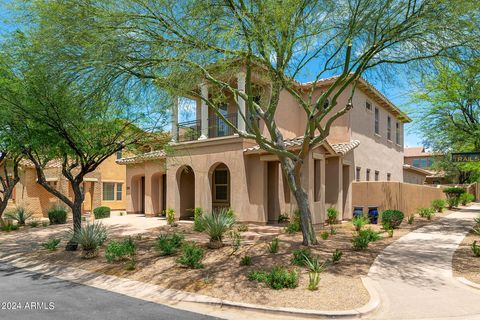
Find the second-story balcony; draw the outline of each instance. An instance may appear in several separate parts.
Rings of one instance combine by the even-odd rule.
[[[201,119],[196,120],[178,123],[178,134],[176,138],[178,142],[183,142],[196,140],[200,139],[202,134],[201,129]],[[212,118],[208,118],[208,138],[214,138],[219,137],[230,136],[234,134],[234,130],[219,116],[215,116]],[[231,122],[234,126],[238,125],[237,119],[239,114],[235,113],[224,115],[224,118]]]

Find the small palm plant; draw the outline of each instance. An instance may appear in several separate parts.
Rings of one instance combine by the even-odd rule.
[[[204,229],[204,232],[208,234],[210,238],[209,247],[213,249],[219,248],[223,246],[223,237],[226,232],[235,224],[235,218],[227,208],[222,208],[217,210],[216,210],[209,214],[204,214],[201,218],[201,223]]]
[[[309,282],[308,289],[312,291],[317,290],[318,290],[318,286],[320,279],[320,275],[325,269],[325,263],[321,263],[319,259],[316,257],[310,257],[305,256],[304,258],[305,260],[305,264],[309,270]]]
[[[73,233],[73,229],[71,232],[72,234],[72,241],[76,242],[82,247],[83,253],[83,258],[95,258],[98,254],[98,248],[106,241],[107,237],[107,229],[101,222],[95,222],[91,224],[88,223],[83,227],[77,233]]]
[[[27,212],[26,208],[21,207],[17,207],[12,211],[5,213],[4,217],[7,219],[17,221],[18,225],[25,225],[27,220],[32,216],[32,213]]]

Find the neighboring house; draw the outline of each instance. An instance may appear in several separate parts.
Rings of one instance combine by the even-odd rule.
[[[433,166],[435,159],[442,155],[426,152],[425,147],[412,147],[410,148],[405,148],[404,153],[404,181],[409,183],[424,184],[442,184],[449,183],[445,177],[444,172],[439,172],[433,169]]]
[[[113,212],[126,212],[126,192],[125,188],[126,172],[125,166],[117,165],[116,160],[122,157],[121,151],[119,153],[108,158],[93,172],[86,175],[83,186],[85,194],[85,200],[82,209],[83,213],[91,213],[93,209],[99,206],[107,206],[111,208]],[[48,210],[55,204],[65,205],[57,198],[48,192],[38,183],[34,165],[28,161],[23,161],[20,171],[20,182],[15,186],[14,195],[7,208],[11,209],[17,206],[25,207],[28,211],[33,213],[36,218],[47,217]],[[50,185],[73,198],[73,191],[69,186],[68,180],[62,175],[61,171],[62,163],[56,160],[48,163],[44,171],[47,181]]]
[[[276,222],[280,213],[293,211],[296,206],[294,198],[288,188],[277,157],[262,150],[254,142],[237,136],[199,99],[196,103],[196,120],[185,123],[178,123],[178,102],[173,106],[172,119],[172,135],[174,141],[168,149],[168,154],[160,150],[122,159],[117,162],[127,166],[127,213],[144,213],[150,217],[170,208],[174,209],[178,220],[192,217],[194,207],[200,207],[207,211],[220,207],[230,207],[236,212],[238,220],[263,224]],[[352,217],[351,187],[353,180],[366,181],[403,181],[403,124],[412,121],[366,80],[360,79],[353,97],[353,109],[335,121],[327,140],[316,148],[307,156],[304,167],[302,185],[307,190],[314,224],[324,223],[325,209],[336,206],[340,213],[339,219]],[[293,150],[301,143],[306,120],[297,101],[286,91],[282,91],[275,121],[285,137],[285,144]],[[237,124],[239,128],[245,128],[244,120],[238,115],[238,110],[244,110],[244,101],[239,99],[238,106],[231,95],[225,93],[228,99],[219,107],[227,118]],[[269,85],[259,80],[256,86],[260,103],[268,95]],[[317,96],[334,81],[334,77],[318,81],[315,90]],[[239,72],[235,80],[239,90],[245,90],[245,73]],[[349,93],[348,88],[338,99],[338,108],[348,102]],[[312,83],[298,84],[298,89],[305,92],[312,87]],[[204,97],[210,94],[208,87],[198,85]],[[268,133],[263,123],[258,123],[264,135]],[[258,121],[254,116],[247,114],[248,121]]]

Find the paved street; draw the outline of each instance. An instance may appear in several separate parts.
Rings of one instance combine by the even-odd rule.
[[[201,319],[215,319],[215,318],[184,311],[106,291],[34,273],[28,272],[0,263],[0,320],[11,320],[15,319],[24,320],[32,319],[39,320],[70,320],[93,319],[110,320],[133,319],[137,320],[146,319],[159,319],[163,320],[172,319],[178,320]],[[22,306],[22,310],[6,310],[13,307],[11,303]]]

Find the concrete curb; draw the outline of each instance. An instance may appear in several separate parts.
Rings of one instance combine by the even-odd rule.
[[[362,281],[370,296],[369,302],[365,305],[359,308],[344,311],[314,310],[283,307],[272,307],[246,303],[236,302],[178,290],[174,289],[167,289],[156,285],[120,277],[98,273],[70,267],[60,267],[50,264],[37,264],[31,261],[27,261],[19,254],[15,256],[1,257],[0,261],[24,270],[58,278],[64,280],[105,290],[156,303],[167,304],[172,307],[182,308],[177,304],[183,302],[239,309],[246,311],[268,314],[274,314],[288,316],[335,318],[354,318],[358,319],[362,318],[376,310],[380,305],[380,298],[378,293],[372,284],[372,280],[367,277],[362,277]],[[195,312],[191,307],[188,310]]]
[[[473,288],[477,290],[480,290],[480,284],[478,284],[467,279],[463,277],[455,277],[454,279],[461,283],[463,285],[465,285],[471,288]]]

